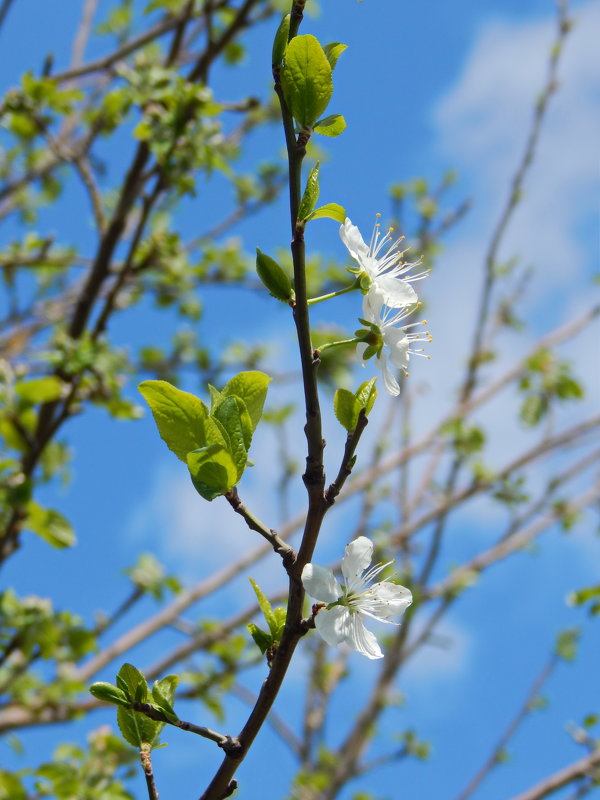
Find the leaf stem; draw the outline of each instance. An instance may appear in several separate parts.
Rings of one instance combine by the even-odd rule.
[[[322,345],[315,352],[321,354],[326,350],[334,347],[355,344],[360,342],[361,340],[355,337],[347,339],[340,340]]]
[[[360,288],[360,283],[357,279],[355,282],[348,286],[344,288],[337,291],[333,292],[314,298],[308,299],[306,304],[310,306],[356,290]]]

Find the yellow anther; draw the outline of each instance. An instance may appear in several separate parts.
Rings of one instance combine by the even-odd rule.
[[[428,324],[428,322],[425,318],[424,320],[422,320],[420,324],[424,325]]]
[[[376,217],[381,217],[381,213],[377,212],[376,215]]]

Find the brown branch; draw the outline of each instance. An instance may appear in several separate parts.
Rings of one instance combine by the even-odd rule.
[[[249,528],[257,532],[270,543],[276,553],[282,558],[284,565],[287,569],[291,568],[296,558],[296,553],[293,548],[286,544],[276,531],[267,527],[253,514],[247,509],[240,499],[236,488],[234,487],[225,494],[225,498],[236,513],[240,515],[245,521]]]
[[[417,531],[426,525],[482,491],[491,487],[498,481],[511,475],[533,461],[546,455],[567,444],[574,443],[579,437],[592,431],[600,426],[600,416],[596,416],[580,424],[570,428],[553,437],[545,439],[503,467],[489,480],[475,480],[471,484],[435,506],[408,524],[404,525],[391,534],[392,541],[399,543],[409,538]]]
[[[514,796],[511,800],[541,800],[576,780],[593,775],[598,778],[597,768],[600,767],[600,749],[558,771],[541,781],[526,791],[518,795]]]
[[[295,756],[299,756],[301,745],[293,730],[287,724],[283,718],[271,710],[267,718],[267,722],[289,748]],[[257,699],[256,695],[245,687],[238,683],[234,683],[231,688],[232,693],[245,703],[251,707],[255,705]]]
[[[473,575],[479,573],[491,565],[512,553],[525,547],[556,522],[565,514],[576,513],[600,500],[600,484],[596,484],[574,498],[561,509],[552,509],[529,526],[519,530],[490,548],[482,552],[455,570],[446,578],[438,582],[426,591],[425,596],[429,598],[439,597],[449,592],[453,592],[463,584],[465,580],[470,581]]]
[[[6,19],[7,15],[14,0],[3,0],[2,4],[0,7],[0,27],[3,25]]]
[[[81,66],[86,46],[92,29],[93,19],[98,6],[99,0],[85,0],[83,8],[80,22],[73,44],[70,68],[75,69]]]
[[[520,725],[531,711],[533,701],[538,697],[542,688],[554,670],[558,662],[558,657],[555,651],[535,679],[528,692],[524,702],[495,745],[489,757],[469,782],[465,789],[458,795],[456,800],[467,800],[499,762],[499,757],[505,750],[508,743],[513,737]]]
[[[144,772],[148,793],[149,800],[159,800],[159,794],[155,782],[152,765],[151,756],[151,750],[150,746],[143,746],[140,750],[140,759]]]

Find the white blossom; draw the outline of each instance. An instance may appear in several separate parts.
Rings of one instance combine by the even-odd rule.
[[[367,342],[360,342],[357,346],[357,354],[364,359],[376,354],[378,363],[383,373],[384,384],[390,395],[397,396],[400,392],[400,387],[392,366],[408,375],[410,354],[428,358],[423,352],[423,348],[413,347],[417,342],[430,342],[432,338],[429,331],[408,332],[410,328],[427,324],[426,320],[403,325],[399,324],[414,312],[415,308],[393,309],[384,304],[380,296],[369,293],[363,299],[363,314],[365,321],[377,330],[380,336],[378,346]]]
[[[399,308],[416,303],[419,297],[410,283],[428,276],[429,271],[425,270],[413,275],[409,274],[411,269],[420,265],[420,261],[410,263],[403,260],[406,250],[399,249],[404,237],[392,240],[392,227],[382,236],[379,220],[375,223],[369,246],[364,241],[359,229],[347,217],[340,227],[340,236],[350,254],[370,280],[368,292],[379,296],[385,304],[391,308]]]
[[[320,609],[315,617],[315,626],[322,638],[330,645],[335,646],[344,643],[371,659],[382,658],[383,654],[375,636],[364,624],[364,618],[368,617],[391,624],[397,624],[390,618],[398,618],[412,602],[412,593],[404,587],[385,580],[372,584],[373,579],[392,562],[370,566],[373,552],[373,543],[362,535],[346,546],[341,568],[345,584],[340,585],[331,570],[309,562],[302,571],[302,581],[307,594],[326,606]]]

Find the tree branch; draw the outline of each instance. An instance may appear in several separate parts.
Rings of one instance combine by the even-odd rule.
[[[541,800],[578,779],[594,774],[597,780],[598,776],[596,768],[600,767],[600,749],[558,771],[549,776],[521,794],[515,796],[510,800]]]

